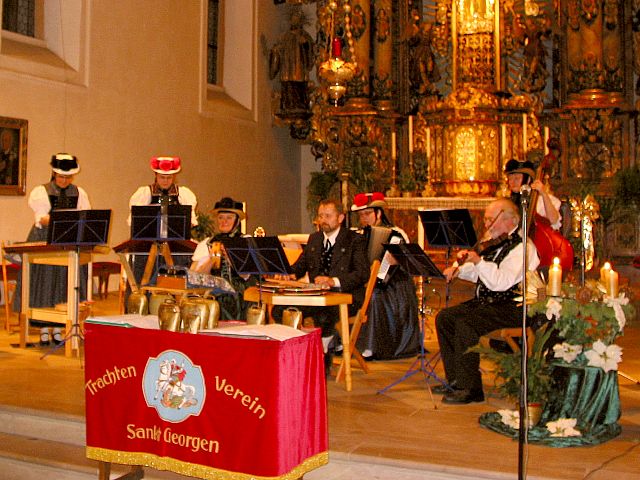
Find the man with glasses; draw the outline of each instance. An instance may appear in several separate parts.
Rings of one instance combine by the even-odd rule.
[[[483,250],[478,253],[472,250],[463,250],[458,255],[459,261],[444,271],[448,282],[456,277],[476,283],[475,298],[455,306],[443,309],[436,317],[436,329],[446,376],[449,387],[435,387],[433,392],[445,394],[442,402],[452,404],[465,404],[484,401],[481,375],[479,369],[479,354],[466,352],[469,348],[477,344],[481,336],[500,328],[518,327],[521,323],[522,311],[514,299],[523,275],[523,242],[518,230],[520,219],[519,209],[511,200],[503,198],[493,202],[486,208],[484,222],[487,233],[487,241]],[[537,252],[530,239],[527,243],[527,264],[529,270],[535,271],[539,264]]]

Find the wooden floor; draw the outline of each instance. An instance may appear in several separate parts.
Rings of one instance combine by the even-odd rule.
[[[465,406],[442,405],[440,396],[431,397],[420,374],[416,374],[383,394],[377,392],[404,374],[414,360],[409,360],[370,363],[372,372],[367,376],[359,370],[354,371],[354,390],[348,394],[342,386],[331,382],[328,387],[331,456],[375,463],[412,466],[428,464],[431,471],[466,474],[472,478],[517,478],[518,460],[518,443],[480,427],[477,418],[484,412],[509,407],[501,399],[489,397],[484,403]],[[13,346],[18,340],[18,333],[7,334],[3,329],[0,333],[0,382],[0,404],[80,416],[84,416],[84,374],[82,358],[64,358],[62,350],[40,359],[46,351],[38,347],[20,349]],[[601,446],[563,449],[535,446],[528,446],[528,478],[569,479],[640,479],[640,386],[620,376],[620,391],[622,403],[622,435]],[[620,342],[624,349],[621,372],[640,379],[640,324],[635,320],[629,324]],[[97,301],[94,307],[94,315],[117,313],[116,294],[112,292],[107,300]],[[437,348],[429,318],[426,333],[426,346],[433,353]],[[436,307],[438,295],[443,298],[442,285],[435,283],[429,302]]]

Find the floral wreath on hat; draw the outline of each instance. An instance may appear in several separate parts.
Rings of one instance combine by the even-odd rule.
[[[351,211],[355,212],[361,210],[368,208],[372,208],[377,207],[383,208],[387,206],[384,195],[380,192],[374,192],[372,193],[360,193],[354,196],[354,201],[351,207]]]
[[[180,157],[161,156],[151,157],[150,163],[151,169],[156,173],[168,175],[178,173],[181,169],[181,161]]]

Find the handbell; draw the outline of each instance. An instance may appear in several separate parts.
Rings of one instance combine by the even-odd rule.
[[[175,332],[180,332],[181,322],[180,309],[173,298],[170,299],[166,299],[158,309],[158,314],[159,326],[161,330],[167,330]]]
[[[266,304],[261,307],[257,305],[252,305],[247,309],[246,318],[247,325],[265,325],[266,321]]]
[[[220,312],[220,306],[218,302],[215,298],[211,297],[205,297],[201,300],[208,306],[208,310],[207,315],[203,322],[201,323],[200,328],[204,330],[217,328],[219,324]]]
[[[127,313],[132,314],[144,315],[148,315],[148,302],[147,297],[145,293],[140,291],[136,291],[131,293],[127,301]]]
[[[301,328],[302,320],[302,311],[297,308],[293,307],[288,307],[283,311],[282,316],[282,324],[297,329]]]

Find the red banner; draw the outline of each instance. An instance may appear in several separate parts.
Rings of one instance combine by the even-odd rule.
[[[207,335],[196,335],[87,323],[85,324],[87,457],[97,460],[132,465],[141,465],[204,478],[221,478],[226,474],[238,479],[240,474],[257,477],[295,478],[328,462],[328,444],[326,394],[322,349],[319,331],[284,341]]]

